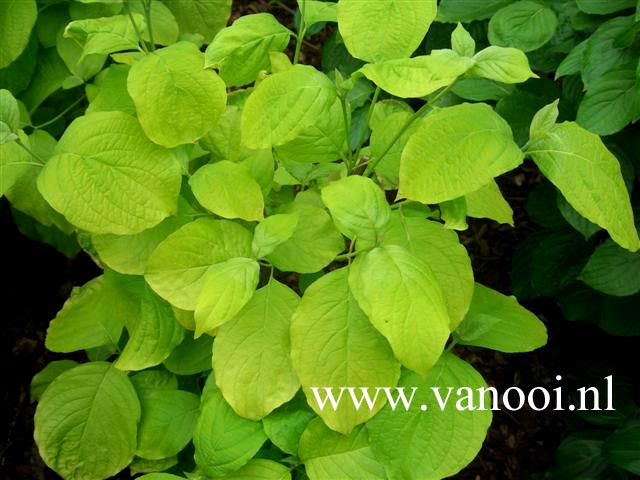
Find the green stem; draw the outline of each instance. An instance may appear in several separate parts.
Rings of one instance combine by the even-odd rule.
[[[410,118],[393,138],[390,143],[380,156],[372,161],[368,166],[364,173],[364,176],[370,176],[381,161],[389,152],[410,126],[430,108],[440,100],[452,88],[454,84],[452,84],[443,89],[432,99],[428,101],[418,110]]]
[[[450,352],[458,343],[458,342],[454,337],[451,342],[447,347],[445,351],[446,352]]]
[[[307,27],[305,21],[305,14],[306,0],[302,0],[300,11],[300,24],[298,33],[297,37],[295,50],[293,63],[296,65],[299,63],[299,59],[301,51],[302,44],[305,36]]]
[[[371,102],[367,116],[365,127],[362,132],[358,143],[355,155],[356,168],[359,164],[361,150],[365,140],[367,129],[370,128],[370,122],[381,91],[381,87],[377,87],[372,98]]]
[[[61,118],[75,107],[82,101],[86,98],[83,94],[82,96],[75,101],[60,113],[51,119],[41,124],[33,126],[34,129],[39,129],[43,128],[52,124]]]
[[[149,47],[151,51],[155,51],[155,44],[152,25],[151,20],[151,4],[152,0],[143,0],[144,11],[145,13],[145,17],[147,25],[147,30],[149,35],[150,43]]]
[[[149,52],[139,29],[132,14],[129,4],[129,0],[124,0],[124,5],[130,20],[133,26],[139,41],[139,43],[142,47],[144,53],[148,54]]]
[[[348,253],[336,256],[334,260],[335,261],[349,261],[353,258],[360,254],[368,251],[372,249],[373,247],[360,250],[353,252],[351,251],[353,246],[355,242],[355,238],[354,241],[351,246],[348,252]]]
[[[353,153],[349,144],[349,136],[351,128],[351,124],[347,108],[347,102],[345,96],[341,94],[339,97],[340,99],[343,114],[343,118],[345,131],[345,138],[347,145],[347,170],[351,172],[353,161]]]
[[[347,261],[356,256],[359,252],[351,252],[353,253],[342,254],[344,255],[339,255],[335,257],[334,261]]]

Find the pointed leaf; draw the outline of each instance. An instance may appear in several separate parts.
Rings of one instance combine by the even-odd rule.
[[[264,200],[260,186],[253,178],[245,167],[239,164],[228,161],[221,161],[201,167],[189,180],[194,195],[201,205],[221,217],[233,219],[238,218],[250,221],[258,221],[263,219]]]
[[[631,251],[640,250],[640,241],[634,222],[628,193],[621,172],[619,162],[605,146],[600,138],[572,122],[566,122],[554,126],[543,135],[538,136],[530,142],[527,154],[531,156],[543,173],[562,193],[567,200],[580,214],[596,224],[608,230],[613,240],[623,247]]]
[[[360,388],[395,387],[401,371],[387,342],[371,324],[351,293],[348,282],[349,269],[343,268],[325,275],[311,285],[306,291],[292,321],[291,334],[291,353],[294,367],[299,377],[309,404],[330,428],[344,434],[349,434],[355,426],[364,422],[373,416],[383,407],[385,398],[381,396],[375,400],[375,407],[370,409],[365,405],[358,410],[347,399],[348,393],[344,393],[344,400],[335,411],[329,404],[320,409],[311,387],[316,387],[321,396],[325,394],[325,388],[333,388],[335,392],[344,387],[354,387],[356,395],[360,395]]]
[[[256,261],[248,258],[234,258],[222,263],[216,264],[210,267],[205,276],[202,289],[195,310],[196,338],[203,334],[220,326],[232,319],[253,296],[259,280],[259,273],[260,267]]]
[[[508,124],[486,104],[464,104],[446,108],[428,115],[408,142],[402,155],[400,174],[400,187],[399,196],[427,204],[432,204],[455,199],[477,190],[498,176],[517,167],[523,161],[523,154],[513,140],[512,132]],[[425,151],[429,152],[428,156],[423,155]]]
[[[145,274],[145,279],[158,294],[175,306],[184,310],[195,310],[205,280],[206,274],[212,265],[224,262],[232,258],[251,256],[251,233],[243,227],[230,221],[202,218],[188,224],[176,231],[160,244],[150,257]]]
[[[423,375],[427,374],[440,356],[449,335],[449,316],[440,285],[428,265],[402,247],[391,245],[384,247],[380,247],[358,257],[353,264],[349,277],[349,284],[356,300],[371,322],[389,341],[396,357],[405,366]]]
[[[360,70],[366,77],[384,90],[395,96],[403,98],[411,98],[427,96],[439,89],[450,85],[474,65],[474,61],[467,57],[461,56],[451,50],[434,50],[430,55],[414,57],[409,59],[397,59],[374,64],[367,64]]]
[[[156,225],[176,211],[181,179],[180,167],[172,152],[153,144],[147,139],[135,118],[120,112],[100,112],[77,118],[67,129],[57,145],[52,158],[48,161],[38,179],[38,188],[49,204],[77,227],[94,233],[135,234]]]
[[[547,341],[547,334],[545,325],[532,313],[520,305],[514,297],[505,296],[494,290],[479,284],[476,284],[470,310],[462,323],[456,331],[456,336],[461,344],[488,348],[507,353],[528,352],[544,346]]]
[[[216,382],[228,402],[241,417],[259,420],[293,397],[299,386],[290,358],[291,350],[289,335],[291,317],[299,301],[298,297],[291,289],[273,279],[264,287],[259,289],[233,320],[220,328],[215,340],[214,347],[213,365],[216,373]]]
[[[473,390],[471,397],[476,408],[481,400],[477,388],[486,388],[486,384],[481,376],[473,367],[448,352],[439,361],[424,380],[413,372],[405,371],[398,386],[405,387],[408,396],[413,388],[417,388],[410,408],[407,412],[401,407],[393,411],[388,405],[368,423],[369,439],[374,454],[385,467],[388,477],[409,480],[438,479],[453,476],[473,460],[481,448],[492,418],[491,410],[459,410],[456,406],[456,392],[460,386]],[[438,387],[443,400],[450,388],[453,392],[444,410],[440,408],[432,389]],[[404,432],[401,436],[389,432]],[[491,408],[487,400],[484,408]],[[427,410],[421,410],[422,405],[427,405]]]
[[[37,408],[35,416],[35,440],[40,453],[46,464],[64,478],[80,478],[90,480],[99,480],[116,475],[132,461],[136,446],[136,430],[140,415],[140,405],[135,391],[127,376],[108,363],[95,362],[78,366],[58,376],[45,392]]]

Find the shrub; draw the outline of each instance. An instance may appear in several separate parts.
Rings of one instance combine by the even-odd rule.
[[[88,362],[56,361],[34,378],[35,438],[44,461],[64,478],[102,479],[122,471],[189,473],[190,478],[443,478],[461,471],[478,453],[491,420],[491,411],[419,409],[395,411],[380,397],[369,411],[344,404],[336,410],[319,408],[311,387],[417,387],[426,395],[429,387],[486,387],[480,373],[450,350],[455,343],[509,352],[527,352],[546,344],[546,327],[514,299],[474,282],[470,259],[454,231],[466,229],[467,216],[513,224],[512,212],[494,179],[531,159],[562,194],[568,206],[612,236],[608,247],[626,256],[640,248],[630,201],[618,161],[597,135],[573,122],[559,122],[557,94],[531,70],[526,53],[554,37],[555,13],[544,11],[542,31],[513,25],[514,7],[531,11],[533,2],[518,2],[497,12],[489,24],[490,46],[459,24],[453,29],[431,22],[483,19],[508,2],[490,2],[477,13],[464,1],[443,1],[438,13],[435,0],[300,2],[297,36],[268,14],[245,15],[226,27],[230,1],[144,0],[60,3],[27,1],[0,4],[6,34],[0,50],[1,110],[2,193],[12,203],[21,230],[73,255],[81,246],[105,272],[74,292],[48,328],[46,347],[60,353],[85,351]],[[323,23],[338,23],[322,50],[324,71],[300,63],[303,37]],[[535,97],[533,112],[528,102],[523,123],[517,95]],[[297,40],[291,58],[284,53],[292,36]],[[485,101],[502,98],[495,109]],[[545,38],[523,38],[534,31]]]

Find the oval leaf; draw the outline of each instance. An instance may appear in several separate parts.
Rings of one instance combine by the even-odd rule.
[[[255,420],[263,418],[276,408],[291,399],[300,386],[293,369],[290,356],[291,350],[289,336],[290,320],[299,301],[298,297],[291,289],[273,279],[264,287],[259,289],[233,320],[219,329],[214,344],[213,364],[216,374],[216,382],[228,402],[240,416]]]
[[[348,279],[349,272],[346,267],[325,275],[311,285],[306,291],[292,321],[291,334],[291,353],[294,367],[299,377],[309,404],[330,428],[344,434],[349,434],[355,426],[368,420],[383,407],[385,398],[380,396],[372,402],[373,408],[368,408],[366,403],[358,410],[347,398],[351,393],[342,390],[344,400],[337,409],[332,408],[330,403],[320,406],[314,394],[313,386],[321,398],[325,398],[325,388],[333,388],[336,396],[338,391],[346,387],[352,387],[353,393],[359,397],[361,388],[395,387],[400,374],[400,369],[387,342],[371,324],[356,302],[349,288]]]
[[[349,277],[349,284],[356,300],[371,322],[388,340],[396,357],[405,366],[423,375],[427,374],[440,356],[449,335],[449,315],[444,301],[441,287],[428,265],[405,249],[396,245],[384,246],[359,256],[353,264]]]
[[[133,459],[136,447],[136,430],[140,415],[140,405],[135,390],[126,375],[105,362],[95,362],[78,366],[62,374],[54,380],[44,393],[35,413],[35,439],[40,453],[46,464],[64,478],[99,480],[113,476],[127,466]]]
[[[120,112],[99,112],[77,118],[67,129],[55,148],[53,157],[47,162],[38,179],[38,188],[49,204],[77,227],[94,233],[128,235],[135,234],[158,224],[165,218],[176,212],[181,180],[181,169],[173,153],[148,141],[136,118]]]
[[[172,147],[197,141],[209,131],[224,112],[226,104],[226,88],[223,81],[214,72],[203,69],[204,61],[203,55],[194,44],[187,42],[180,42],[169,47],[155,51],[133,65],[128,77],[128,90],[134,102],[140,123],[148,137],[156,143],[168,147]]]
[[[438,203],[454,199],[475,191],[489,183],[493,178],[517,167],[523,161],[523,154],[513,140],[511,127],[486,104],[463,104],[437,111],[427,116],[414,134],[409,140],[402,155],[400,174],[400,185],[399,196],[427,204]],[[423,152],[430,152],[427,157]]]

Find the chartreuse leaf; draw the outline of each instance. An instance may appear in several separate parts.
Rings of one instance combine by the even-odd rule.
[[[336,3],[313,0],[304,0],[304,15],[305,23],[309,26],[321,22],[337,22],[337,5]],[[298,5],[302,7],[302,0],[298,0]]]
[[[476,42],[470,34],[460,22],[452,33],[451,39],[452,49],[461,56],[471,57],[475,54],[476,48]]]
[[[608,295],[620,297],[634,295],[640,291],[640,253],[632,253],[621,248],[609,240],[597,248],[582,271],[580,279],[591,287]]]
[[[193,439],[195,447],[195,460],[198,467],[205,475],[216,477],[231,473],[246,464],[257,452],[266,440],[261,423],[246,419],[238,416],[224,399],[220,390],[215,388],[204,395],[199,417],[196,424]]]
[[[314,124],[319,117],[327,113],[333,105],[337,94],[333,82],[324,74],[309,66],[296,65],[288,70],[273,75],[262,81],[248,98],[242,116],[241,125],[242,143],[248,147],[255,149],[269,148],[285,144],[294,139],[308,127]],[[287,112],[286,116],[281,114]]]
[[[485,186],[475,191],[465,195],[466,207],[466,215],[475,218],[486,218],[491,219],[503,224],[514,225],[513,214],[513,210],[503,196],[496,182],[492,180]]]
[[[93,235],[91,239],[93,247],[99,255],[101,261],[105,263],[108,267],[120,273],[134,275],[143,275],[149,258],[158,245],[174,232],[192,219],[186,214],[189,210],[184,199],[179,199],[179,214],[165,219],[159,224],[138,234],[125,236],[109,234],[99,235]]]
[[[566,199],[580,215],[607,230],[615,242],[633,253],[640,248],[640,240],[636,229],[628,193],[621,172],[619,162],[605,146],[600,138],[572,122],[565,122],[554,126],[545,131],[540,131],[531,138],[526,152],[535,162],[543,173],[561,192]]]
[[[294,233],[286,242],[279,244],[267,258],[275,267],[282,271],[294,271],[300,273],[315,273],[328,265],[344,248],[344,239],[336,229],[329,215],[322,209],[313,205],[296,202],[282,208],[279,213],[296,214],[299,219]]]
[[[455,336],[459,343],[469,345],[487,348],[507,353],[528,352],[544,346],[547,341],[547,334],[545,325],[533,314],[520,305],[514,297],[509,297],[482,285],[476,284],[470,309],[462,323],[455,332]]]
[[[210,43],[217,32],[225,26],[230,16],[232,0],[163,0],[163,3],[167,5],[174,15],[179,25],[181,34],[198,34],[203,36],[206,43]]]
[[[558,23],[556,15],[552,9],[541,3],[531,0],[522,0],[513,3],[499,10],[491,19],[489,23],[489,39],[491,44],[506,47],[513,47],[526,52],[532,51],[541,47],[551,40],[556,30]]]
[[[138,390],[142,412],[141,419],[138,429],[138,442],[135,454],[139,457],[151,460],[160,460],[177,454],[188,444],[192,437],[200,406],[200,400],[198,396],[192,393],[175,389],[151,389]]]
[[[460,197],[453,200],[442,202],[439,206],[441,218],[444,222],[445,229],[463,231],[468,229],[467,218],[467,209],[465,197]]]
[[[149,475],[152,480],[155,475],[160,475],[159,478],[156,476],[156,480],[160,480],[164,479],[175,480],[175,475],[163,473],[149,473],[149,472],[162,472],[168,470],[178,464],[178,460],[177,455],[159,460],[147,460],[136,456],[129,466],[129,470],[132,475],[148,473],[148,474],[138,478],[142,478],[149,480]]]
[[[117,345],[124,324],[134,321],[136,316],[135,305],[131,303],[123,290],[123,277],[109,274],[101,276],[92,280],[83,286],[73,290],[70,297],[56,316],[51,322],[47,331],[46,344],[47,349],[56,352],[70,352],[109,345],[113,346]]]
[[[426,375],[440,356],[449,335],[450,320],[440,284],[428,265],[421,259],[402,247],[394,245],[377,248],[357,257],[351,268],[349,276],[349,284],[354,297],[371,322],[388,340],[397,359],[406,367],[417,372],[421,375]]]
[[[357,428],[347,436],[333,431],[326,427],[321,419],[315,419],[309,423],[301,438],[300,443],[299,457],[303,461],[310,480],[331,480],[339,478],[358,478],[376,480],[382,480],[387,478],[384,467],[375,457],[369,445],[366,427],[362,426]]]
[[[366,65],[360,70],[367,78],[384,90],[397,97],[406,98],[422,97],[430,94],[443,87],[450,85],[474,65],[474,61],[470,58],[460,55],[452,50],[434,50],[430,55],[390,60],[379,63]]]
[[[179,33],[179,27],[173,14],[169,8],[162,2],[158,0],[150,0],[150,17],[154,43],[161,45],[171,45],[177,41]],[[132,12],[142,15],[145,13],[144,9],[143,0],[129,0],[128,5]],[[143,40],[150,42],[149,29],[147,28],[142,31]]]
[[[54,380],[44,393],[35,413],[35,440],[41,455],[46,464],[64,478],[75,479],[99,480],[113,476],[127,466],[133,458],[136,447],[136,430],[140,415],[140,405],[135,391],[127,376],[108,363],[94,362],[78,366],[62,374]]]
[[[475,54],[473,58],[475,64],[469,71],[470,75],[479,77],[507,84],[521,83],[531,78],[539,78],[531,71],[526,54],[519,50],[514,48],[506,48],[495,46],[491,46]]]
[[[64,360],[56,360],[49,363],[39,372],[32,379],[30,387],[30,396],[32,401],[39,401],[45,391],[52,382],[54,380],[61,374],[77,366],[79,364],[72,360],[62,359]]]
[[[291,480],[291,468],[274,461],[262,458],[252,458],[247,464],[235,471],[225,475],[214,477],[218,480]]]
[[[184,310],[195,310],[208,271],[212,265],[224,262],[233,258],[251,256],[251,233],[240,225],[230,221],[201,218],[184,226],[169,236],[158,246],[149,259],[145,273],[145,279],[154,290],[173,305]]]
[[[317,417],[307,404],[305,395],[300,390],[292,400],[277,409],[262,420],[265,433],[271,442],[283,451],[293,455],[297,455],[299,447],[299,441],[302,434],[310,420]]]
[[[55,227],[65,233],[70,234],[74,228],[57,212],[50,206],[40,193],[37,187],[37,180],[42,168],[40,161],[46,162],[51,156],[56,146],[57,142],[50,134],[43,130],[35,130],[28,138],[19,132],[20,141],[24,143],[34,155],[28,155],[29,163],[24,171],[19,170],[20,174],[11,188],[5,193],[13,208],[26,214],[42,225],[48,227]]]
[[[530,138],[535,137],[538,133],[542,134],[553,129],[557,121],[559,114],[558,106],[559,104],[559,99],[554,102],[544,107],[537,112],[532,120],[530,128]]]
[[[523,154],[513,140],[512,132],[508,124],[486,104],[463,104],[436,111],[425,118],[408,142],[403,152],[401,163],[399,196],[427,204],[438,203],[458,198],[479,189],[499,175],[516,168],[523,161]],[[429,151],[429,155],[425,157],[424,151]]]
[[[263,258],[273,252],[277,246],[285,242],[291,238],[296,230],[298,222],[298,216],[295,214],[278,214],[266,218],[257,225],[254,234],[252,242],[252,250],[256,258]]]
[[[275,148],[278,159],[301,163],[319,163],[332,162],[342,157],[346,144],[346,139],[344,123],[345,121],[340,101],[336,99],[333,105],[329,110],[322,113],[314,122],[303,130],[292,140]]]
[[[382,158],[375,169],[376,174],[383,179],[384,183],[385,189],[397,189],[399,182],[399,177],[401,156],[405,146],[415,131],[419,128],[420,122],[418,121],[413,122],[401,135],[398,140],[392,143],[394,139],[401,131],[410,122],[414,112],[409,108],[393,112],[372,123],[372,131],[370,142],[371,154],[373,158]],[[386,155],[382,157],[382,154],[387,151]],[[392,145],[390,149],[388,145]]]
[[[234,258],[224,262],[211,266],[205,276],[202,289],[198,299],[195,311],[196,338],[207,332],[212,330],[229,321],[237,314],[253,295],[259,280],[259,265],[255,260],[248,258]]]
[[[5,89],[0,89],[0,129],[4,129],[0,135],[6,132],[6,133],[18,131],[17,130],[20,124],[20,113],[17,101],[11,92]],[[3,138],[0,136],[0,144],[5,143]]]
[[[457,397],[453,393],[444,409],[440,408],[432,388],[439,388],[443,400],[449,390],[456,392],[461,386],[468,390],[465,394],[477,409],[482,396],[476,389],[488,387],[482,377],[472,366],[451,354],[445,353],[425,378],[405,370],[398,385],[409,391],[417,387],[411,406],[406,412],[401,406],[394,411],[388,405],[367,424],[370,444],[374,454],[385,467],[388,478],[410,480],[439,479],[455,475],[476,456],[482,445],[492,418],[488,395],[485,396],[485,410],[460,410],[456,407]],[[428,405],[424,412],[421,405]],[[396,435],[391,432],[403,432]],[[469,403],[463,400],[462,405]]]
[[[467,312],[471,301],[474,285],[474,278],[469,255],[455,233],[446,229],[439,223],[416,217],[407,217],[394,212],[391,217],[390,225],[383,239],[383,245],[398,245],[404,247],[414,255],[420,258],[427,264],[442,287],[443,296],[450,316],[450,327],[453,331],[462,320]]]
[[[127,90],[127,80],[130,68],[126,65],[110,65],[96,76],[92,84],[86,85],[86,92],[90,103],[85,113],[91,113],[103,111],[120,111],[135,116],[136,113],[135,106]]]
[[[194,195],[200,204],[212,212],[222,217],[231,219],[238,218],[250,221],[258,221],[263,219],[264,199],[260,186],[253,178],[244,166],[224,160],[200,168],[189,180]]]
[[[383,191],[371,179],[360,176],[349,176],[330,184],[321,190],[322,200],[329,210],[336,225],[342,234],[353,240],[357,239],[360,245],[375,245],[384,231],[389,219],[391,212]]]
[[[243,152],[243,148],[241,144],[240,128],[241,108],[235,105],[228,105],[225,111],[221,116],[213,129],[209,130],[199,142],[202,147],[210,152],[213,160],[228,160],[234,162],[240,161],[240,156]]]
[[[309,404],[331,429],[347,435],[358,425],[375,415],[384,406],[385,398],[379,395],[371,409],[365,405],[357,411],[352,402],[342,402],[336,410],[330,404],[321,409],[311,388],[316,387],[321,398],[325,393],[324,388],[333,388],[336,392],[343,387],[353,387],[355,395],[360,395],[360,388],[395,387],[400,374],[400,366],[384,338],[371,324],[351,293],[348,282],[349,269],[343,268],[324,275],[307,289],[292,321],[291,332],[291,354],[294,367],[302,385]],[[345,401],[348,394],[344,392]]]
[[[134,27],[128,15],[117,15],[104,17],[76,20],[68,24],[64,32],[65,37],[73,39],[81,45],[82,49],[81,60],[90,55],[97,54],[105,55],[124,50],[138,50],[138,38]],[[138,28],[146,29],[143,15],[137,14],[132,14]]]
[[[177,375],[192,375],[211,370],[211,354],[213,339],[211,336],[207,335],[202,336],[194,340],[190,333],[185,334],[183,342],[177,347],[174,350],[169,357],[165,360],[164,365],[169,371]]]
[[[16,142],[9,139],[8,143],[0,144],[0,195],[3,195],[14,186],[19,179],[32,168],[40,165],[31,155]]]
[[[124,235],[135,234],[152,227],[175,212],[181,179],[180,167],[173,153],[152,143],[147,139],[135,118],[120,112],[100,112],[77,118],[66,130],[55,149],[53,157],[48,161],[38,179],[38,188],[50,205],[77,227],[98,234],[110,233]]]
[[[8,66],[19,57],[29,42],[30,34],[38,15],[36,0],[21,0],[19,1],[6,1],[0,2],[0,31],[2,31],[2,41],[0,44],[0,68],[4,68]]]
[[[162,363],[183,340],[184,330],[176,320],[170,305],[158,297],[144,281],[143,277],[135,277],[127,284],[127,292],[135,298],[137,305],[137,315],[129,321],[127,326],[129,338],[121,355],[115,363],[116,367],[122,370],[142,370]]]
[[[154,142],[167,147],[174,147],[181,144],[192,143],[204,136],[215,124],[219,117],[224,113],[226,104],[226,91],[224,83],[215,72],[203,69],[204,56],[193,43],[180,42],[165,48],[155,51],[133,65],[128,77],[128,90],[134,102],[140,122],[147,136]]]
[[[271,14],[262,13],[239,17],[231,26],[219,31],[205,52],[205,67],[212,67],[218,69],[222,78],[229,87],[246,85],[255,81],[260,71],[268,69],[270,64],[269,53],[274,52],[282,52],[288,45],[291,32],[283,26]]]
[[[341,35],[349,52],[355,57],[370,62],[378,62],[400,58],[408,58],[420,45],[436,15],[436,0],[381,0],[374,2],[364,2],[360,0],[340,0],[338,4],[338,24]]]
[[[258,290],[234,318],[219,329],[214,343],[213,366],[216,373],[216,382],[227,401],[240,416],[254,420],[260,420],[272,411],[292,398],[300,386],[292,365],[289,334],[291,318],[299,302],[298,294],[272,278],[266,286]]]
[[[168,390],[178,390],[178,378],[172,373],[162,369],[154,369],[152,370],[147,370],[133,374],[131,380],[137,392],[143,392],[159,390],[165,391]]]
[[[36,67],[39,43],[36,35],[31,35],[29,40],[25,48],[19,56],[8,66],[4,68],[0,68],[0,86],[12,92],[15,96],[19,95],[27,89]],[[0,48],[4,48],[4,44]],[[49,44],[47,47],[53,46]]]

